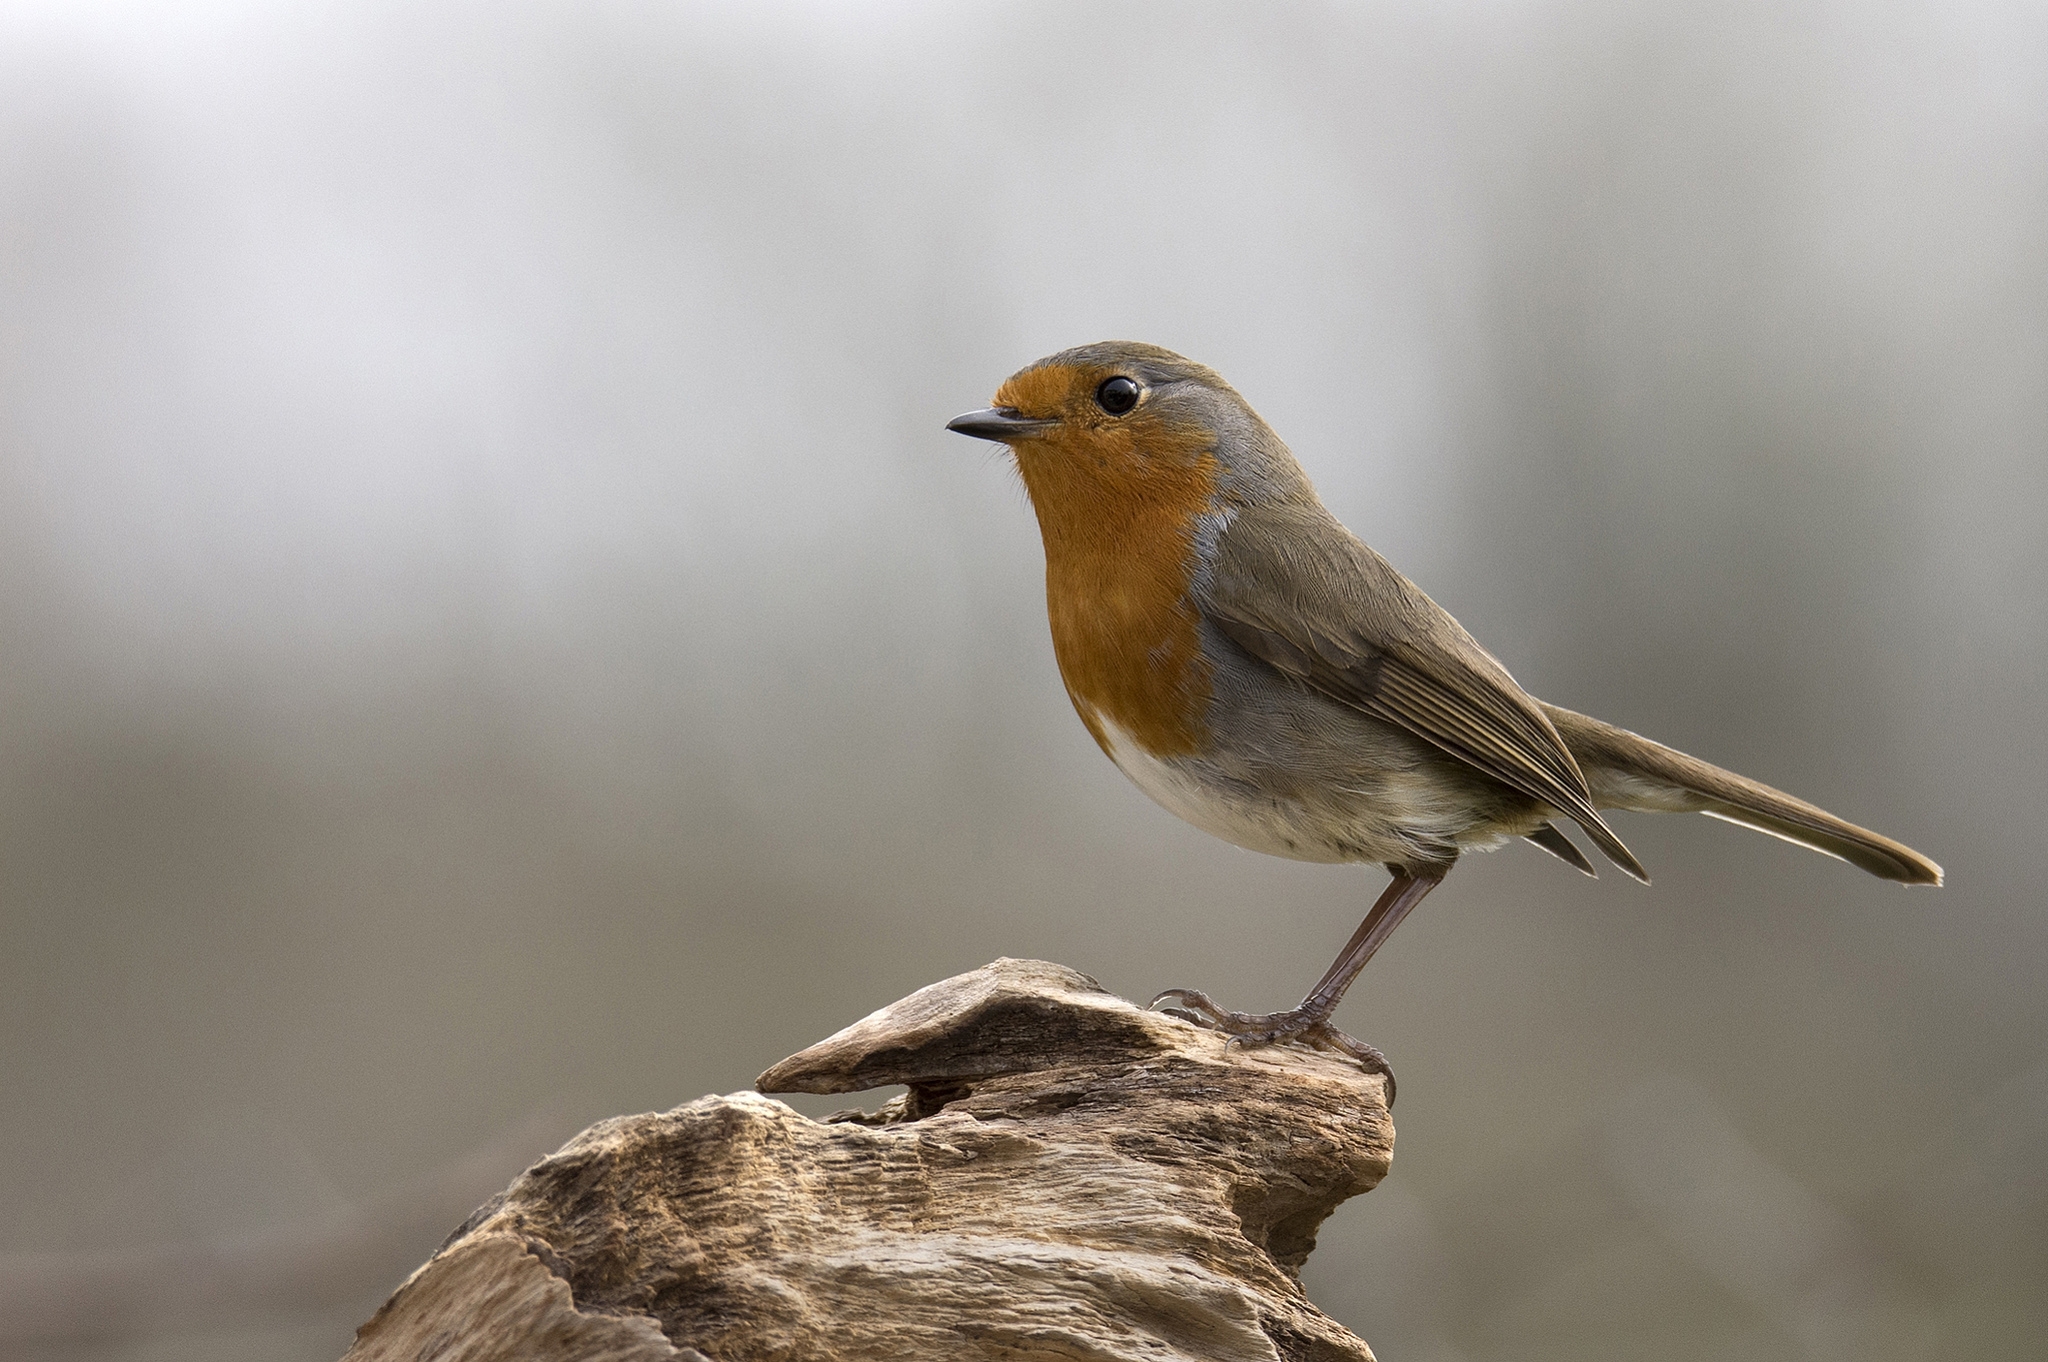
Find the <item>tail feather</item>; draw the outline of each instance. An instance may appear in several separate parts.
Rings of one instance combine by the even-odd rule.
[[[1603,722],[1544,703],[1543,708],[1586,775],[1597,808],[1617,807],[1649,811],[1698,812],[1773,835],[1856,865],[1874,875],[1907,884],[1941,884],[1943,868],[1903,844],[1847,822],[1807,802]]]

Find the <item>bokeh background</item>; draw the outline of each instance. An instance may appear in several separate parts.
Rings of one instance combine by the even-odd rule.
[[[1147,338],[1214,364],[1288,437],[1338,514],[1463,619],[1530,688],[1798,792],[1944,861],[1951,887],[1909,893],[1798,849],[1702,819],[1623,819],[1657,886],[1582,878],[1528,847],[1470,861],[1375,961],[1339,1021],[1386,1048],[1403,1078],[1394,1174],[1329,1222],[1307,1285],[1388,1360],[2034,1358],[2048,1329],[2048,940],[2039,831],[2048,780],[2048,10],[2030,0],[1669,4],[1668,0],[1323,5],[451,3],[249,4],[10,0],[0,20],[0,1354],[31,1359],[324,1361],[472,1204],[587,1121],[747,1086],[767,1064],[917,986],[1008,953],[1068,962],[1129,996],[1197,983],[1244,1007],[1293,1002],[1381,888],[1373,869],[1294,866],[1214,843],[1151,806],[1102,759],[1066,706],[1045,635],[1035,523],[1001,454],[940,429],[1032,357],[1100,337]]]

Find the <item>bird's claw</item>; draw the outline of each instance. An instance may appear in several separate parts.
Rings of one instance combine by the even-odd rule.
[[[1395,1077],[1382,1051],[1335,1028],[1323,1018],[1300,1008],[1274,1014],[1249,1014],[1222,1008],[1200,990],[1175,988],[1162,991],[1147,1006],[1202,1028],[1224,1032],[1226,1048],[1296,1041],[1320,1051],[1342,1054],[1356,1060],[1366,1071],[1384,1076],[1387,1083],[1387,1105],[1391,1109],[1395,1093]],[[1159,1005],[1170,999],[1180,1005],[1160,1010]]]
[[[1268,1019],[1225,1009],[1214,1003],[1205,993],[1195,989],[1173,988],[1161,992],[1148,1003],[1148,1009],[1157,1009],[1160,1003],[1169,999],[1175,999],[1181,1006],[1165,1010],[1197,1024],[1237,1034],[1257,1026]]]

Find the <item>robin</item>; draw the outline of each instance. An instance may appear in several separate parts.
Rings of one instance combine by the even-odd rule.
[[[1535,699],[1444,610],[1325,509],[1288,447],[1215,371],[1147,343],[1106,342],[1058,352],[1016,373],[997,390],[994,407],[955,417],[946,428],[1010,448],[1040,523],[1046,558],[1048,612],[1057,663],[1073,706],[1102,751],[1146,794],[1188,823],[1244,848],[1305,861],[1381,863],[1393,879],[1334,962],[1296,1008],[1266,1015],[1227,1011],[1197,989],[1168,989],[1152,1002],[1249,1043],[1294,1040],[1350,1054],[1394,1084],[1383,1054],[1331,1027],[1329,1018],[1358,972],[1463,854],[1523,838],[1591,876],[1595,866],[1558,825],[1575,823],[1605,858],[1647,885],[1648,873],[1601,817],[1601,808],[1703,813],[1787,839],[1903,884],[1941,884],[1942,868],[1913,850],[1786,794],[1614,726]]]

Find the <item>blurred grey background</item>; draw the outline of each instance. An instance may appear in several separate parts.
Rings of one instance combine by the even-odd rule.
[[[1152,339],[1217,366],[1289,440],[1339,515],[1462,618],[1535,691],[1771,781],[1933,854],[1951,887],[1908,893],[1801,850],[1699,818],[1623,821],[1657,886],[1582,878],[1527,847],[1469,861],[1373,964],[1339,1021],[1387,1049],[1403,1079],[1394,1174],[1329,1222],[1307,1285],[1390,1362],[1560,1358],[1967,1359],[2035,1357],[2048,1330],[2048,931],[2037,842],[2048,776],[2048,10],[2030,0],[1679,4],[1650,0],[1338,5],[182,4],[14,1],[0,25],[0,1355],[45,1359],[324,1359],[477,1200],[587,1121],[746,1086],[769,1063],[913,988],[1005,953],[1065,961],[1131,997],[1192,983],[1245,1007],[1292,1003],[1381,888],[1376,870],[1283,864],[1205,839],[1126,786],[1068,711],[1045,635],[1036,524],[1002,456],[940,427],[1039,354],[1101,337]]]

